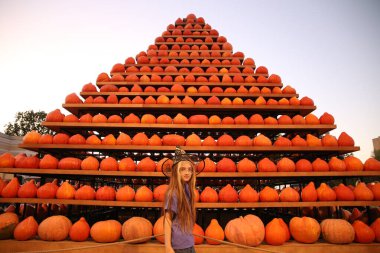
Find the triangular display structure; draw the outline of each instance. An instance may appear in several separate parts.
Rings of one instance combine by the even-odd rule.
[[[41,184],[57,177],[62,184],[66,179],[78,188],[87,184],[99,192],[99,187],[108,186],[114,189],[113,193],[105,190],[96,195],[96,199],[72,199],[48,201],[35,198],[26,203],[47,203],[66,204],[58,209],[75,221],[84,215],[91,225],[99,220],[116,219],[122,223],[132,216],[143,216],[154,224],[161,215],[162,199],[168,179],[160,172],[163,159],[173,154],[177,145],[188,153],[197,155],[206,160],[204,168],[196,179],[200,197],[197,203],[197,223],[205,230],[212,219],[217,219],[223,228],[235,218],[249,214],[258,215],[265,225],[275,218],[282,218],[288,225],[291,217],[307,215],[319,221],[328,218],[341,218],[345,211],[357,206],[359,211],[365,211],[364,207],[379,206],[377,199],[353,201],[330,201],[326,199],[304,202],[301,193],[310,182],[314,182],[316,189],[324,182],[333,187],[342,182],[349,185],[359,178],[367,182],[368,176],[379,178],[376,162],[364,164],[348,154],[360,150],[346,133],[334,138],[328,132],[336,128],[333,116],[327,113],[318,117],[312,114],[316,107],[312,99],[299,96],[294,88],[284,85],[278,75],[269,73],[265,66],[256,66],[254,60],[233,49],[232,45],[203,19],[191,14],[168,26],[166,31],[145,51],[114,65],[110,73],[100,73],[95,84],[84,85],[79,97],[75,94],[68,95],[62,107],[72,114],[64,116],[58,109],[50,113],[43,125],[57,132],[53,138],[41,137],[37,143],[26,139],[21,148],[37,151],[43,168],[11,168],[8,172],[41,176]],[[57,167],[42,162],[48,153],[59,160]],[[135,194],[125,192],[115,196],[115,192],[127,184],[135,190]],[[212,191],[205,190],[207,186],[211,186],[219,199],[215,201]],[[289,195],[281,191],[287,187],[295,189]],[[17,203],[25,203],[21,200],[12,199]],[[368,251],[377,249],[369,246]],[[153,242],[153,250],[158,246]],[[312,251],[310,245],[304,244]]]

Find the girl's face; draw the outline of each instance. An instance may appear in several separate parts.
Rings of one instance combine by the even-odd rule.
[[[185,182],[189,182],[193,174],[193,165],[188,161],[182,161],[178,163],[178,172],[180,176],[182,181]]]

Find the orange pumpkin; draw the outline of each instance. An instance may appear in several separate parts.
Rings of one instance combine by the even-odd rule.
[[[75,193],[74,198],[80,200],[94,200],[96,194],[94,188],[89,185],[82,185]]]
[[[217,145],[215,139],[213,137],[209,136],[208,136],[203,140],[202,145],[203,146],[215,146]]]
[[[57,180],[52,181],[54,182],[50,182],[46,183],[38,188],[37,192],[37,196],[38,198],[47,199],[55,198],[57,190],[58,190]]]
[[[144,237],[148,237],[152,236],[153,232],[153,226],[150,221],[142,217],[132,217],[123,223],[122,228],[122,235],[124,239],[124,240],[128,241],[133,240]],[[132,242],[133,243],[141,243],[150,240],[150,238],[146,238],[146,239],[137,240]]]
[[[115,200],[116,194],[116,192],[114,188],[110,186],[104,186],[97,189],[96,194],[95,196],[96,200],[100,200],[111,201]]]
[[[334,157],[332,157],[329,162],[329,167],[331,171],[345,171],[346,169],[346,165],[344,161],[339,159],[340,158]]]
[[[56,215],[58,216],[52,216],[47,218],[40,223],[38,227],[38,235],[41,240],[48,241],[61,241],[66,239],[69,234],[70,229],[72,225],[71,221],[66,217],[61,215]]]
[[[136,165],[132,158],[128,157],[121,159],[119,163],[119,167],[118,170],[121,171],[135,171],[136,169]]]
[[[224,157],[216,164],[216,168],[218,172],[235,172],[236,170],[236,165],[234,161],[229,158]]]
[[[56,198],[59,199],[74,199],[75,195],[75,188],[67,181],[65,181],[56,191]]]
[[[135,195],[135,201],[140,202],[149,202],[153,201],[153,192],[146,186],[142,186],[138,188]]]
[[[16,240],[21,241],[29,240],[34,238],[37,234],[38,228],[38,224],[32,215],[28,217],[23,220],[23,221],[18,224],[17,225],[14,231],[13,235]]]
[[[197,225],[199,224],[194,223],[193,230],[192,232],[194,237],[194,241],[195,245],[202,244],[204,240],[202,236],[206,235],[205,234],[204,231],[201,226]],[[197,236],[198,235],[200,236]]]
[[[355,196],[353,191],[348,187],[341,183],[336,187],[334,187],[334,190],[336,194],[336,200],[341,201],[353,201],[355,200]]]
[[[39,168],[40,159],[36,156],[38,155],[32,156],[27,156],[23,153],[22,153],[15,156],[15,167],[18,168]]]
[[[135,192],[133,188],[127,185],[118,189],[116,193],[116,200],[119,201],[133,201],[133,200],[135,197]]]
[[[117,171],[119,166],[119,165],[116,159],[112,157],[108,157],[104,159],[100,162],[100,166],[99,169],[103,171]]]
[[[145,171],[154,172],[156,169],[156,165],[155,161],[154,161],[149,157],[144,157],[137,165],[136,170],[139,171]]]
[[[224,134],[218,138],[217,143],[218,146],[233,146],[235,145],[234,140],[231,135],[226,134]]]
[[[256,190],[252,188],[248,183],[244,188],[240,190],[239,195],[239,201],[242,202],[258,202],[259,200],[259,195]]]
[[[208,186],[201,192],[200,197],[201,202],[214,203],[218,202],[219,196],[218,198],[218,193],[212,188]]]
[[[310,182],[307,186],[302,189],[301,195],[302,201],[307,202],[313,202],[317,201],[318,197],[318,194],[314,184],[314,182]]]
[[[317,190],[318,198],[319,201],[335,201],[336,199],[336,194],[334,190],[329,187],[326,183],[321,183]]]
[[[104,145],[116,145],[116,139],[113,134],[110,134],[108,135],[102,139],[101,144]]]
[[[98,170],[99,168],[99,163],[98,159],[92,156],[89,156],[82,160],[81,165],[81,169],[84,170]]]
[[[252,141],[250,137],[245,135],[242,135],[238,137],[235,141],[235,145],[238,146],[250,146],[252,145]]]
[[[197,169],[197,171],[200,171],[203,167],[203,172],[216,172],[216,165],[211,159],[207,157],[207,158],[203,160],[203,164],[202,162],[198,164]]]
[[[153,227],[153,235],[155,235],[155,237],[160,243],[164,244],[165,240],[163,235],[160,235],[164,233],[164,216],[161,216],[155,223]],[[158,236],[159,234],[160,236]]]
[[[154,188],[153,192],[153,196],[155,201],[162,202],[164,201],[166,192],[168,188],[168,186],[167,184],[164,184],[160,185]]]
[[[7,152],[0,155],[0,168],[13,168],[15,164],[15,160],[14,156],[10,153],[7,153]]]
[[[337,139],[333,136],[329,134],[325,134],[322,138],[321,141],[323,146],[327,146],[334,147],[338,146],[338,144]]]
[[[163,145],[168,146],[184,146],[185,144],[185,138],[183,136],[175,134],[167,134],[169,135],[165,135],[162,137],[162,141]]]
[[[188,146],[201,146],[202,144],[201,140],[199,136],[193,133],[194,134],[189,135],[186,139],[185,145]]]
[[[375,234],[375,240],[376,242],[380,242],[380,218],[377,218],[371,225],[370,227],[372,228]]]
[[[362,243],[372,243],[375,239],[375,233],[372,228],[363,222],[359,220],[355,220],[352,225],[353,229],[354,227],[355,235],[355,242]]]
[[[292,142],[292,146],[306,146],[308,145],[306,140],[298,135],[297,135],[290,141]]]
[[[322,140],[317,137],[311,134],[307,134],[306,139],[307,145],[310,146],[322,146]]]
[[[355,231],[351,224],[345,220],[341,219],[324,219],[320,224],[323,237],[323,239],[330,243],[339,244],[351,243],[354,240],[355,236]]]
[[[206,229],[205,232],[205,236],[208,237],[213,238],[218,240],[223,241],[225,236],[223,228],[221,227],[216,219],[212,219],[209,225]],[[217,245],[221,244],[220,242],[210,239],[207,238],[206,240],[208,244],[213,245]]]
[[[285,158],[281,158],[277,163],[277,170],[280,172],[294,172],[296,169],[295,163],[291,160],[289,158],[283,157]]]
[[[355,195],[355,199],[358,201],[372,201],[374,198],[374,196],[371,190],[367,187],[365,183],[361,182],[357,184],[353,191],[354,195]]]
[[[237,167],[237,171],[240,172],[253,172],[257,170],[256,165],[254,162],[247,158],[244,158],[238,162]]]
[[[59,162],[57,158],[49,154],[45,154],[43,158],[40,160],[39,167],[41,169],[56,169],[58,168],[58,164]]]
[[[365,161],[364,166],[364,170],[367,171],[380,171],[380,161],[379,161],[374,158],[369,158]]]
[[[289,238],[289,229],[287,225],[283,222],[281,218],[274,218],[273,220],[268,223],[265,227],[265,240],[268,244],[272,245],[276,245],[276,246],[284,244]]]
[[[378,182],[376,183],[372,183],[367,185],[368,187],[372,192],[374,196],[374,200],[380,200],[380,183]],[[1,189],[0,192],[1,194]]]
[[[19,222],[18,216],[14,213],[8,212],[4,212],[6,213],[0,214],[0,240],[6,239],[10,239],[13,235],[16,227]]]
[[[253,145],[256,146],[272,146],[272,142],[269,138],[262,134],[259,134],[259,135],[253,138]]]
[[[116,145],[130,145],[132,142],[132,140],[130,136],[129,135],[122,132],[121,132],[116,140]]]
[[[226,186],[221,189],[220,188],[219,195],[219,201],[222,202],[237,202],[238,200],[238,194],[236,190],[229,184],[226,185]]]
[[[276,190],[268,186],[266,186],[260,191],[259,196],[260,202],[278,202],[279,200],[279,196]]]
[[[257,167],[259,172],[275,172],[277,171],[277,167],[276,164],[269,159],[265,157],[258,162]]]
[[[58,164],[58,169],[67,170],[80,170],[81,168],[81,162],[82,162],[79,158],[71,157],[66,157],[61,159]]]
[[[74,223],[70,229],[69,234],[70,239],[73,241],[79,241],[77,242],[85,241],[87,240],[90,234],[90,227],[84,217],[82,217],[75,223]]]
[[[37,187],[35,184],[34,180],[32,179],[22,185],[18,190],[17,197],[22,198],[35,198],[37,195]]]
[[[294,189],[290,187],[283,188],[279,196],[281,202],[298,202],[300,200],[300,196],[298,192]]]
[[[319,119],[320,123],[320,124],[324,124],[333,125],[335,120],[333,116],[330,114],[326,112],[324,114],[323,113]]]
[[[33,130],[29,132],[23,137],[23,144],[38,144],[38,142],[41,136],[42,135],[37,132],[38,131]]]
[[[120,239],[122,228],[122,226],[118,221],[114,220],[107,220],[105,221],[100,221],[93,224],[90,230],[90,234],[92,239],[96,242],[105,243],[109,243],[118,241]]]
[[[346,166],[346,170],[349,171],[362,171],[364,168],[364,166],[360,159],[357,158],[353,156],[349,156],[344,158],[344,162]]]
[[[132,139],[132,145],[148,145],[149,141],[149,139],[145,133],[140,132],[135,135],[134,136]]]
[[[347,134],[346,132],[342,132],[338,138],[338,145],[341,146],[354,146],[355,144],[355,143],[352,137]]]
[[[317,220],[314,219],[310,217],[294,217],[289,221],[289,226],[290,232],[292,236],[297,242],[304,243],[315,243],[319,238],[321,232],[321,228],[320,225]]]
[[[312,170],[315,171],[329,171],[329,166],[327,162],[319,158],[316,158],[312,163]]]
[[[232,242],[241,244],[249,246],[258,246],[264,240],[265,234],[265,228],[263,223],[260,218],[254,215],[250,214],[243,217],[241,216],[228,222],[225,228],[225,234],[227,239]]]
[[[296,171],[299,172],[311,172],[312,170],[312,166],[311,162],[306,159],[301,159],[297,161],[295,165],[296,167]]]
[[[61,113],[60,109],[55,109],[57,110],[54,110],[48,113],[45,120],[47,122],[62,122],[65,116],[65,115]]]
[[[17,177],[13,177],[10,182],[3,188],[1,192],[1,196],[5,198],[13,198],[17,197],[17,196],[20,186],[19,182]]]

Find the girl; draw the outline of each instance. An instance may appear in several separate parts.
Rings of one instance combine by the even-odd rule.
[[[192,233],[196,215],[195,214],[194,195],[196,178],[195,171],[195,165],[189,157],[185,155],[181,155],[175,157],[171,172],[171,176],[169,186],[165,196],[164,221],[165,245],[166,253],[195,253],[194,246],[194,237]]]

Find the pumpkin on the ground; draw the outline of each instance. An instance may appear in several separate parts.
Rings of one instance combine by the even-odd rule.
[[[26,217],[23,221],[18,224],[17,225],[14,231],[14,237],[16,240],[23,241],[27,240],[32,239],[37,235],[38,228],[38,224],[36,220],[35,220],[33,216]]]
[[[140,243],[145,242],[151,239],[150,236],[152,236],[153,232],[153,226],[150,221],[142,217],[132,217],[123,223],[122,228],[122,235],[125,241],[134,240],[140,238],[149,237],[144,239],[138,240],[131,242],[132,243]]]
[[[321,232],[321,228],[319,223],[318,222],[318,221],[313,218],[309,217],[294,217],[289,221],[289,226],[290,232],[292,236],[297,242],[306,243],[315,243],[319,238]]]
[[[273,220],[268,223],[265,227],[265,240],[268,244],[272,245],[276,245],[276,246],[284,244],[289,238],[289,229],[285,222],[283,222],[281,218],[274,218]]]
[[[320,224],[323,237],[327,242],[337,244],[345,244],[353,242],[355,237],[355,231],[351,224],[347,221],[342,219],[324,219]]]
[[[78,221],[74,223],[70,229],[69,234],[69,236],[72,241],[83,241],[87,240],[90,234],[90,227],[84,217],[81,217]]]
[[[115,242],[119,240],[121,235],[122,226],[118,221],[114,220],[107,220],[105,221],[100,221],[93,224],[90,230],[90,234],[92,239],[96,242],[104,243],[108,243]]]
[[[223,241],[225,236],[223,228],[221,227],[216,219],[212,219],[208,227],[206,228],[205,232],[205,236],[213,238],[219,240]],[[209,239],[207,238],[206,240],[208,244],[214,245],[218,245],[222,243],[211,239]]]
[[[226,226],[224,231],[227,239],[232,242],[241,244],[249,246],[258,246],[264,240],[265,234],[265,228],[263,223],[260,218],[254,215],[250,214],[243,217],[241,216],[229,221]]]
[[[39,236],[41,240],[48,241],[60,241],[64,240],[68,237],[70,229],[72,225],[71,221],[66,217],[61,215],[55,215],[57,216],[52,216],[47,218],[40,223],[38,227],[38,236]]]

